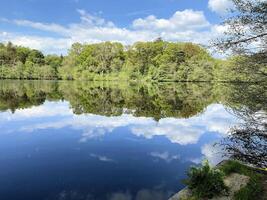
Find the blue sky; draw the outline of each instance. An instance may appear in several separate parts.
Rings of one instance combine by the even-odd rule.
[[[127,44],[131,44],[137,41],[148,41],[160,37],[169,41],[189,41],[197,43],[206,44],[214,37],[220,35],[224,29],[223,26],[219,25],[226,13],[226,11],[231,5],[228,0],[115,0],[23,0],[0,0],[0,42],[4,42],[11,41],[16,44],[38,49],[42,50],[46,53],[66,53],[71,44],[75,42],[90,43],[106,41],[118,41]]]

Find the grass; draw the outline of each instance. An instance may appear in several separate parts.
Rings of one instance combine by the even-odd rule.
[[[235,199],[236,200],[251,200],[260,199],[262,190],[262,186],[261,182],[262,176],[261,174],[255,171],[255,169],[251,168],[240,163],[236,161],[230,161],[232,160],[228,161],[218,168],[221,170],[225,173],[226,176],[231,174],[232,173],[236,173],[251,177],[249,182],[246,186],[236,193],[234,197]]]

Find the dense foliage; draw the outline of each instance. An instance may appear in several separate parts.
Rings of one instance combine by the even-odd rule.
[[[63,58],[55,55],[50,55],[44,56],[43,53],[37,50],[33,50],[28,48],[17,46],[15,46],[10,42],[6,45],[0,43],[0,78],[7,79],[58,79],[57,69],[61,64]]]
[[[125,47],[119,43],[114,43],[108,42],[96,44],[88,44],[82,45],[77,43],[73,45],[65,59],[59,73],[62,79],[107,80],[145,79],[161,81],[186,81],[190,80],[207,81],[212,80],[212,72],[214,64],[214,61],[204,48],[190,43],[177,43],[165,42],[161,40],[159,40],[152,42],[138,42],[131,46]]]
[[[81,44],[77,43],[73,44],[66,57],[54,55],[45,55],[40,51],[14,45],[10,42],[5,45],[0,43],[0,78],[5,79],[45,79],[52,80],[56,79],[71,80],[138,80],[161,81],[260,81],[264,80],[260,73],[251,73],[251,70],[240,70],[240,60],[246,63],[245,58],[239,56],[225,61],[215,59],[210,56],[207,50],[198,45],[190,43],[178,43],[166,42],[159,39],[153,42],[138,42],[131,46],[123,46],[122,44],[114,42],[108,42],[93,44]],[[261,65],[260,65],[261,71],[267,70]]]
[[[84,80],[111,79],[149,79],[163,81],[177,81],[198,80],[207,81],[212,80],[212,69],[214,65],[213,60],[204,48],[188,43],[173,43],[165,42],[161,40],[153,42],[139,42],[129,47],[125,47],[121,44],[108,42],[95,44],[81,44],[77,43],[73,44],[68,54],[65,58],[51,55],[45,56],[39,51],[12,45],[12,42],[5,45],[1,44],[0,49],[1,72],[0,73],[1,78],[34,79],[80,79]]]

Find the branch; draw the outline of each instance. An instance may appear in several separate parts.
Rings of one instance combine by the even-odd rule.
[[[228,42],[228,44],[233,45],[235,45],[241,43],[247,42],[251,40],[252,40],[265,36],[267,36],[267,33],[264,33],[251,37],[245,39],[239,40],[232,42]]]

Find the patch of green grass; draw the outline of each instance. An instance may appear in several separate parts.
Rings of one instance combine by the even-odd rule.
[[[248,184],[243,188],[235,194],[235,200],[251,200],[260,199],[260,195],[262,190],[261,181],[261,175],[251,168],[240,163],[236,161],[227,161],[226,163],[219,167],[219,169],[223,171],[226,175],[228,175],[232,173],[236,173],[245,175],[250,177],[250,180]]]

